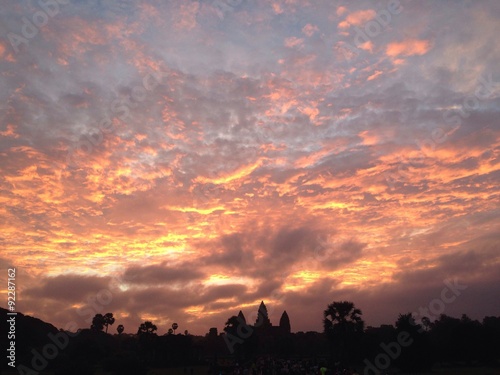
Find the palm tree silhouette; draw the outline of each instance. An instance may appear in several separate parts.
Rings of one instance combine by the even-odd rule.
[[[124,330],[124,326],[121,324],[117,326],[117,331],[120,336],[122,334]]]
[[[239,316],[232,316],[226,321],[225,326],[223,329],[226,333],[234,335],[236,335],[237,329],[241,322],[238,317]]]
[[[325,330],[332,328],[337,325],[345,327],[349,326],[357,328],[363,328],[363,322],[360,316],[362,313],[360,309],[355,308],[354,303],[346,301],[340,302],[334,302],[328,306],[324,313],[324,326]]]
[[[92,320],[91,329],[98,331],[102,331],[103,329],[105,324],[105,320],[103,315],[101,314],[96,314],[93,318]]]
[[[324,327],[324,331],[329,339],[331,340],[339,355],[339,359],[343,362],[347,359],[348,352],[354,347],[357,340],[363,332],[364,327],[364,323],[361,317],[362,313],[360,309],[355,308],[354,303],[347,301],[330,303],[325,311],[324,309],[324,318],[323,323]]]
[[[108,331],[108,327],[109,325],[113,325],[115,321],[115,318],[114,318],[112,313],[106,313],[103,318],[104,322],[103,321],[105,328],[106,326],[106,334]]]
[[[157,326],[152,323],[153,322],[147,321],[146,321],[139,326],[137,334],[140,335],[145,334],[149,335],[154,333],[157,329]]]

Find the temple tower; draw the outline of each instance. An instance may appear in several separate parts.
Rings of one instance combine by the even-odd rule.
[[[264,303],[262,300],[258,310],[257,319],[255,325],[255,327],[263,328],[267,328],[272,326],[269,318],[267,308]]]
[[[280,319],[279,326],[282,332],[287,334],[291,332],[291,327],[289,317],[286,311],[285,309]]]

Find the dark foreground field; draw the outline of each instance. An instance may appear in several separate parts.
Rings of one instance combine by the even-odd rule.
[[[431,372],[423,373],[413,373],[410,375],[500,375],[500,368],[482,367],[476,367],[474,368],[457,368],[439,369],[435,369]],[[401,375],[405,375],[408,373],[397,373]]]
[[[500,375],[500,369],[496,368],[480,367],[474,368],[458,368],[440,369],[436,369],[432,372],[424,373],[413,373],[410,375]],[[406,373],[398,373],[401,375],[406,375]]]
[[[432,372],[420,373],[407,373],[391,371],[388,371],[387,374],[392,375],[468,375],[500,375],[500,368],[486,367],[460,367],[458,368],[434,368]],[[151,369],[147,375],[187,375],[183,367],[178,368],[160,369]],[[204,366],[200,366],[198,367],[193,367],[193,375],[204,375],[208,374],[208,367]],[[111,373],[97,370],[94,375],[111,375]],[[6,375],[18,375],[18,371],[1,372]],[[54,375],[53,372],[47,372],[40,372],[39,375]],[[359,374],[363,375],[362,369],[358,369]]]

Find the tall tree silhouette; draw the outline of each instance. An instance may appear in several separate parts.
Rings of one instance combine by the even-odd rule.
[[[223,330],[226,332],[224,339],[228,348],[231,348],[230,351],[234,351],[238,357],[241,353],[244,346],[248,346],[249,341],[252,341],[248,339],[255,337],[252,334],[252,329],[247,326],[244,319],[240,315],[236,316],[232,316],[226,321],[225,326]],[[240,336],[239,331],[244,333],[246,339],[242,339]],[[247,334],[251,337],[246,336]]]
[[[173,332],[175,335],[175,331],[178,329],[178,325],[177,323],[173,323],[172,326]]]
[[[139,326],[137,334],[140,335],[151,335],[155,333],[156,330],[157,332],[157,326],[153,324],[153,323],[149,321],[146,321]]]
[[[347,301],[341,301],[330,303],[325,311],[324,309],[324,321],[323,319],[324,332],[332,344],[332,348],[338,356],[338,360],[342,362],[348,362],[353,358],[350,354],[355,352],[355,348],[360,341],[364,328],[364,323],[361,317],[362,313],[360,309],[355,308],[354,303]]]
[[[241,320],[237,317],[239,316],[232,316],[226,321],[225,326],[223,329],[227,334],[236,335],[237,335],[237,329],[241,322]]]
[[[410,336],[411,343],[409,346],[403,347],[399,356],[395,360],[395,364],[401,369],[407,371],[414,370],[425,371],[430,370],[433,361],[430,342],[429,343],[428,335],[421,325],[416,323],[414,318],[410,312],[406,314],[400,314],[395,324],[396,330],[398,334],[403,333]]]
[[[106,326],[106,334],[108,331],[108,327],[109,325],[113,325],[115,321],[115,318],[114,318],[112,313],[106,313],[103,317],[104,323],[105,328]]]
[[[146,321],[140,325],[137,333],[139,345],[139,350],[144,357],[143,358],[146,363],[154,362],[156,355],[156,348],[158,337],[155,331],[157,331],[157,326],[150,321]]]
[[[102,331],[104,328],[105,323],[105,319],[103,315],[101,314],[96,314],[92,320],[91,329],[98,331]]]

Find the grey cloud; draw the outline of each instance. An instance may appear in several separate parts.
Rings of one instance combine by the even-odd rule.
[[[132,284],[141,284],[150,285],[174,283],[195,281],[204,276],[203,272],[188,264],[174,265],[166,263],[159,264],[161,265],[145,266],[141,267],[137,266],[130,267],[125,271],[123,276],[126,281]]]
[[[336,269],[346,264],[351,263],[360,258],[361,258],[363,249],[366,245],[357,241],[350,239],[352,240],[338,244],[331,249],[323,250],[326,252],[321,259],[323,259],[322,264],[325,269]]]
[[[82,303],[88,295],[96,296],[100,292],[107,289],[110,278],[108,277],[96,277],[76,275],[62,275],[50,278],[46,278],[41,281],[41,286],[35,286],[28,289],[23,293],[32,298],[46,298],[56,300],[63,300],[67,302]]]
[[[239,284],[228,284],[224,285],[220,285],[207,287],[202,293],[197,303],[206,303],[215,300],[235,297],[239,301],[240,297],[246,293],[247,287],[243,285]]]

